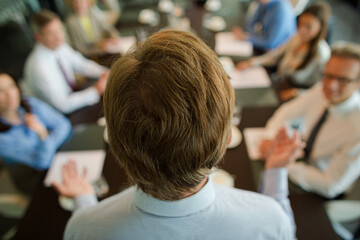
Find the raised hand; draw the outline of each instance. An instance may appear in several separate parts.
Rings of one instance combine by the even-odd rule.
[[[269,169],[270,168],[279,168],[286,167],[289,163],[294,161],[298,158],[301,153],[301,150],[305,147],[305,143],[301,141],[300,133],[295,129],[292,137],[289,136],[288,132],[285,127],[280,129],[275,138],[272,142],[266,161],[265,168]]]

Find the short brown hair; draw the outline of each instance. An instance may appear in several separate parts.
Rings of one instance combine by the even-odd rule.
[[[54,13],[50,11],[46,10],[42,10],[32,15],[30,23],[33,33],[40,33],[43,27],[44,27],[51,22],[56,19],[60,20],[60,18]]]
[[[359,63],[360,64],[360,45],[352,42],[340,41],[336,41],[332,46],[331,57],[348,58],[352,59],[356,59]],[[360,72],[359,72],[357,80],[360,80]]]
[[[360,61],[360,45],[355,43],[343,41],[336,41],[332,46],[332,50],[331,55],[333,56],[351,58],[356,59]]]
[[[227,76],[216,55],[202,40],[186,32],[167,30],[163,30],[151,36],[142,44],[119,59],[112,67],[104,97],[104,104],[109,136],[110,149],[123,167],[132,181],[145,192],[159,199],[166,200],[176,200],[196,186],[210,173],[212,167],[216,165],[224,156],[230,132],[230,123],[234,102],[234,93]]]

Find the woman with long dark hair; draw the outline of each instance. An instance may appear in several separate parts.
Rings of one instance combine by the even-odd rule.
[[[8,166],[16,185],[26,185],[27,176],[33,176],[36,171],[49,168],[55,153],[60,146],[67,138],[71,131],[71,124],[64,116],[43,102],[35,98],[21,96],[19,88],[12,77],[5,73],[0,71],[0,158],[6,166]],[[26,191],[25,189],[19,189]]]
[[[308,6],[298,18],[298,27],[297,34],[287,43],[276,49],[261,56],[252,58],[250,60],[238,63],[237,68],[241,70],[254,66],[264,66],[268,67],[277,66],[277,73],[275,79],[279,79],[275,84],[279,86],[280,94],[280,98],[286,98],[286,94],[282,91],[286,89],[299,88],[305,89],[310,87],[321,79],[321,73],[324,66],[330,57],[331,52],[330,48],[324,39],[326,38],[328,22],[330,15],[330,7],[325,1]],[[296,95],[298,91],[293,91],[292,96]]]

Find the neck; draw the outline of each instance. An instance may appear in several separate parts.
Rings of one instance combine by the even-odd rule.
[[[20,121],[20,117],[17,111],[11,110],[7,110],[9,111],[4,111],[0,112],[0,116],[1,116],[7,120],[9,122],[14,124],[18,124]]]
[[[182,198],[185,198],[190,196],[196,193],[201,190],[208,180],[208,176],[203,179],[205,180],[202,180],[200,184],[199,184],[188,192],[184,193]]]

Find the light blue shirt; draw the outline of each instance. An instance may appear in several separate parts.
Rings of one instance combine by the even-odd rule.
[[[69,135],[71,131],[71,125],[68,119],[51,107],[43,102],[35,98],[27,98],[28,103],[31,107],[31,111],[44,125],[47,129],[49,133],[48,137],[43,140],[40,139],[37,133],[27,127],[24,121],[26,111],[20,106],[18,111],[22,122],[20,125],[12,125],[11,129],[5,132],[0,132],[0,158],[7,164],[13,164],[17,163],[24,164],[36,169],[48,169],[56,151]],[[0,121],[9,124],[6,120],[0,117]]]
[[[156,199],[133,186],[116,195],[104,200],[98,204],[94,195],[81,196],[75,199],[77,210],[69,221],[65,233],[65,239],[187,239],[261,239],[288,240],[294,238],[295,229],[292,212],[287,197],[288,193],[287,186],[287,173],[285,169],[266,170],[263,175],[263,180],[262,190],[277,200],[279,204],[271,198],[257,193],[216,185],[210,179],[199,192],[186,198],[176,201],[164,201]]]
[[[246,25],[246,30],[250,35],[247,40],[251,42],[255,47],[268,50],[274,49],[284,43],[292,37],[296,32],[297,28],[295,15],[290,2],[287,0],[273,0],[266,4],[259,4],[259,6],[253,15],[247,20]]]

